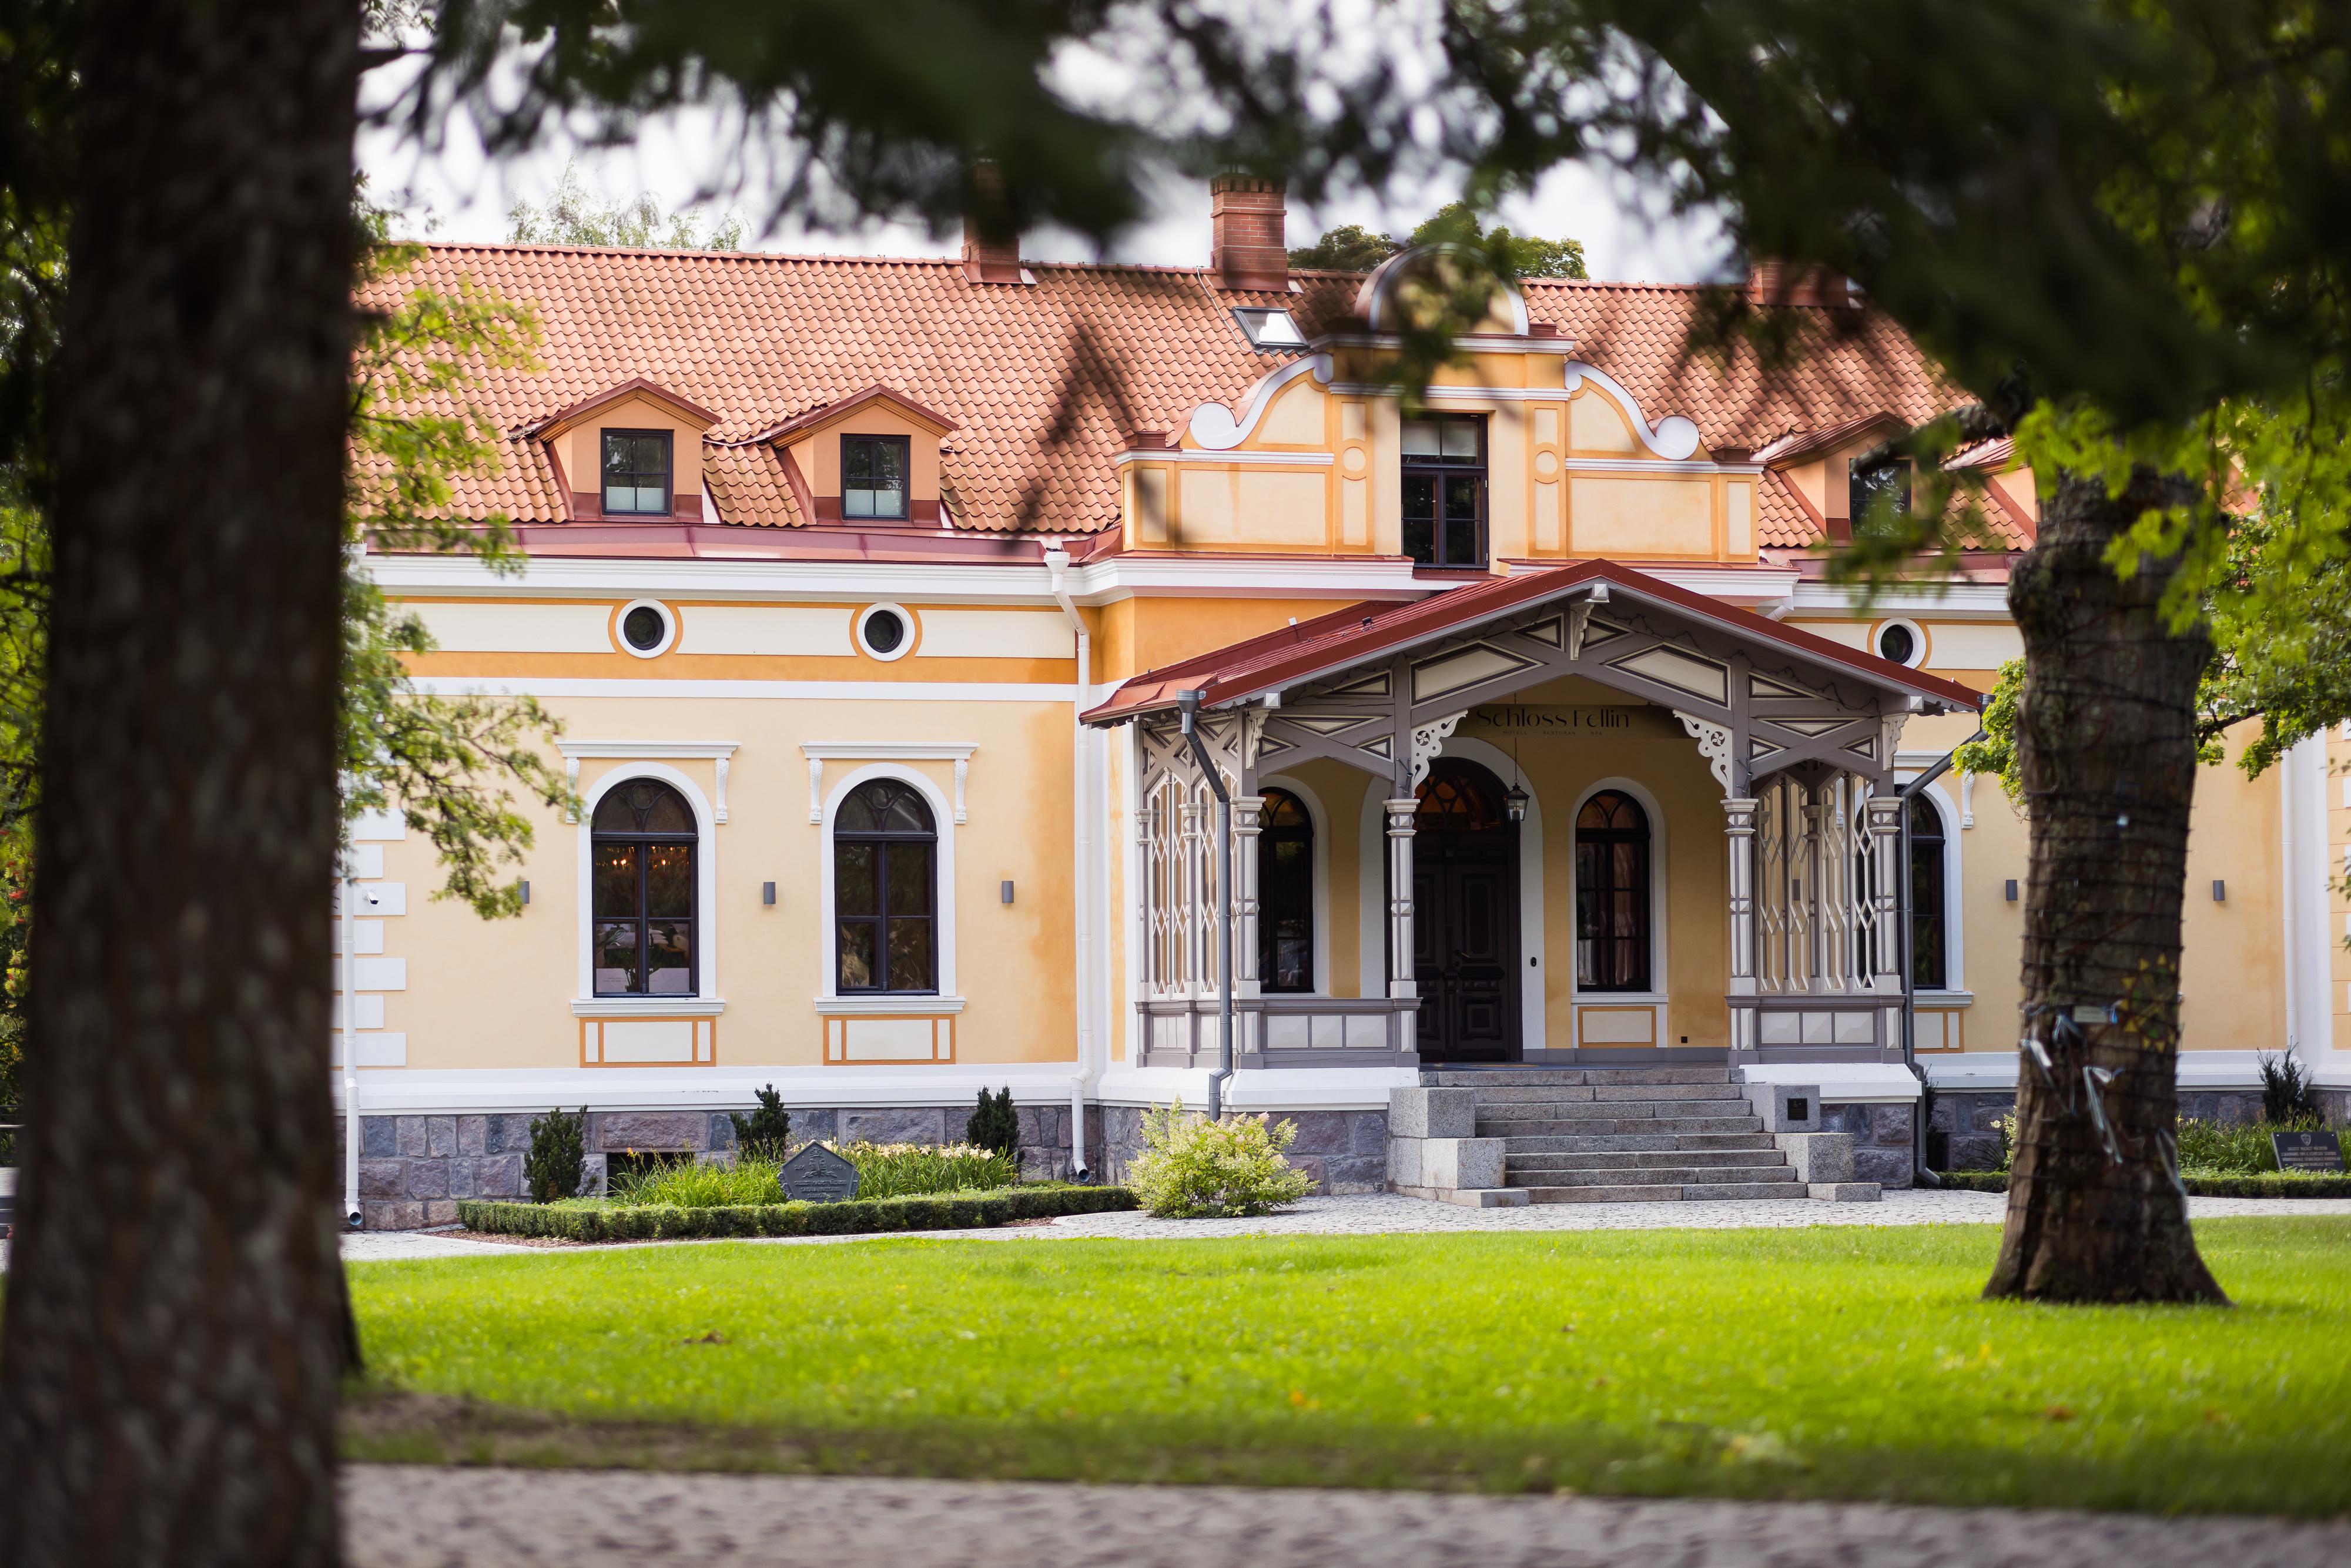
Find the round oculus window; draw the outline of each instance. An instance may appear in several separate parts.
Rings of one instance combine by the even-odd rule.
[[[864,619],[861,633],[866,645],[873,653],[885,655],[896,653],[906,639],[906,626],[901,616],[893,611],[884,609],[873,612]]]
[[[1885,659],[1906,666],[1911,664],[1917,652],[1917,635],[1909,626],[1896,622],[1884,627],[1878,635],[1878,652]]]
[[[651,653],[660,648],[668,634],[666,621],[661,612],[650,606],[639,605],[630,610],[622,619],[622,632],[627,643],[641,653]]]

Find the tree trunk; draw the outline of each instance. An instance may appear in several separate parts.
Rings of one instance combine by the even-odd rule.
[[[0,1364],[0,1557],[9,1568],[319,1564],[337,1561],[334,1417],[342,1351],[329,1051],[329,891],[337,824],[332,734],[339,681],[338,563],[355,235],[350,214],[359,7],[349,0],[99,0],[86,9],[69,289],[57,386],[58,491],[26,1112],[29,1131]]]
[[[2074,1301],[2226,1301],[2195,1248],[2176,1173],[2175,1122],[2181,916],[2195,763],[2195,695],[2210,647],[2202,633],[2171,634],[2157,607],[2172,563],[2149,559],[2126,578],[2105,561],[2106,545],[2144,511],[2186,494],[2143,472],[2122,498],[2109,498],[2101,481],[2064,475],[2044,513],[2037,543],[2011,578],[2009,600],[2025,643],[2028,676],[2019,708],[2017,744],[2030,820],[2031,852],[2023,952],[2024,1034],[2047,1051],[2045,1068],[2028,1047],[2021,1056],[2017,1143],[2001,1253],[1984,1294]]]

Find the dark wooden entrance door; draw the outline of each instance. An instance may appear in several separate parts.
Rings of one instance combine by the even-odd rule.
[[[1490,772],[1465,760],[1441,759],[1421,788],[1414,844],[1414,973],[1421,1002],[1417,1025],[1418,1051],[1426,1061],[1507,1061],[1519,1060],[1520,1032],[1518,834],[1506,814],[1502,787]]]

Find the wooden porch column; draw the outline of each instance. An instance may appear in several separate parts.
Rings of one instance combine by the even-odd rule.
[[[1902,802],[1892,781],[1874,781],[1865,804],[1872,843],[1876,911],[1872,989],[1885,1003],[1877,1009],[1880,1024],[1877,1042],[1883,1056],[1898,1061],[1902,1034],[1901,1000],[1904,989],[1901,959],[1899,854]]]
[[[1217,983],[1212,954],[1213,944],[1204,936],[1204,918],[1212,923],[1207,821],[1210,809],[1186,789],[1180,808],[1183,853],[1182,915],[1182,989],[1187,998],[1216,994]]]
[[[1389,916],[1389,997],[1412,997],[1417,995],[1413,972],[1414,912],[1413,892],[1415,819],[1418,802],[1414,797],[1386,800],[1390,886]]]
[[[1256,998],[1261,995],[1261,977],[1259,972],[1259,842],[1263,796],[1236,794],[1232,799],[1234,909],[1234,994],[1237,1000]],[[1253,1052],[1261,1049],[1262,1014],[1247,1010],[1237,1017],[1236,1052]]]
[[[1134,835],[1140,852],[1141,873],[1138,886],[1128,890],[1141,911],[1142,941],[1140,953],[1134,956],[1134,968],[1145,998],[1158,994],[1167,978],[1161,971],[1162,932],[1159,891],[1164,885],[1165,868],[1160,859],[1159,809],[1148,805],[1138,808],[1134,814]]]
[[[1730,1030],[1729,1048],[1734,1062],[1757,1050],[1757,1016],[1753,1003],[1758,994],[1753,861],[1758,799],[1725,798],[1729,922],[1729,971],[1728,988]]]

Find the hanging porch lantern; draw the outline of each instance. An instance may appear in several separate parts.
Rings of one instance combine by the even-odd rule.
[[[1524,821],[1528,806],[1531,797],[1519,782],[1514,781],[1505,796],[1506,810],[1510,821],[1515,825]]]

